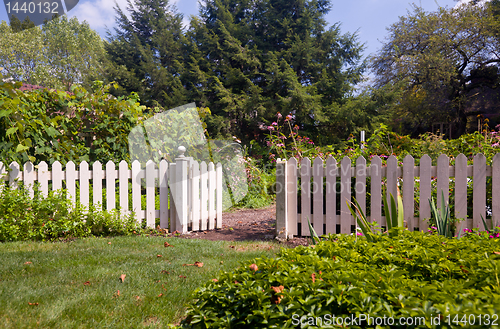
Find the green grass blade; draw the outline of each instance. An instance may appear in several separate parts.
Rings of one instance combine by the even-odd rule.
[[[445,220],[446,216],[446,206],[445,201],[444,194],[443,190],[440,191],[442,192],[441,199],[442,199],[441,206],[441,219],[444,220]]]
[[[488,227],[481,213],[481,217],[485,230],[485,231],[489,233],[490,231],[488,228]]]
[[[390,219],[390,215],[386,196],[385,192],[383,198],[382,196],[383,201],[385,217],[386,217],[387,230],[390,232],[392,228],[392,223]]]
[[[398,223],[398,219],[396,205],[394,197],[391,193],[390,195],[391,200],[391,215],[392,227],[397,227]]]
[[[357,222],[363,233],[368,241],[373,242],[373,237],[372,239],[373,232],[370,227],[369,223],[367,222],[366,217],[362,211],[359,206],[359,203],[354,199],[355,203],[351,203],[353,204],[356,211],[352,208],[348,201],[346,200],[347,205],[352,215],[356,218]]]
[[[398,222],[397,221],[398,227],[404,227],[404,211],[402,198],[400,194],[399,187],[398,189],[397,199],[398,201],[398,218],[397,216]]]
[[[307,219],[310,232],[310,234],[312,238],[313,245],[317,244],[316,243],[316,241],[319,242],[320,240],[320,239],[315,230],[310,222],[308,216]]]

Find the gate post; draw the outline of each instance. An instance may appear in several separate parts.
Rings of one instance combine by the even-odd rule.
[[[283,161],[277,161],[276,174],[276,235],[278,239],[283,240],[287,240],[289,232],[288,223],[288,216],[287,212],[288,208],[287,187],[287,164],[286,159]]]
[[[179,157],[175,159],[176,166],[175,167],[175,178],[174,199],[176,212],[177,212],[175,229],[182,233],[186,233],[188,230],[188,168],[189,158],[186,158],[184,155],[186,148],[180,145],[178,149],[179,153]]]

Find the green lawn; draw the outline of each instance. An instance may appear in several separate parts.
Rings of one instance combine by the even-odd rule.
[[[219,271],[233,271],[241,262],[265,255],[272,256],[279,249],[275,243],[257,242],[238,242],[194,240],[176,238],[146,237],[96,238],[82,239],[66,243],[46,243],[30,242],[0,243],[0,328],[120,328],[165,327],[180,320],[184,313],[185,304],[189,301],[191,292],[208,280],[218,277]],[[204,266],[183,266],[201,261]],[[174,247],[164,247],[165,240]],[[120,278],[122,274],[127,275],[122,283]]]

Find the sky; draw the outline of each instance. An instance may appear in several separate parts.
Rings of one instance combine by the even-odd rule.
[[[412,1],[400,0],[360,0],[344,1],[332,0],[332,9],[326,17],[329,26],[341,22],[341,31],[351,33],[358,32],[358,41],[365,45],[364,56],[374,54],[381,46],[387,34],[386,28],[398,21],[398,17],[406,15],[411,8]],[[107,29],[113,30],[115,13],[114,9],[115,1],[111,0],[81,0],[69,13],[69,17],[76,17],[81,21],[86,20],[92,28],[105,38]],[[170,0],[170,3],[174,3],[180,13],[184,14],[184,20],[187,25],[190,15],[198,15],[198,0]],[[452,7],[458,4],[456,0],[415,0],[416,4],[423,7],[427,11],[435,11],[439,6],[446,7]],[[7,20],[7,11],[3,5],[0,9],[0,20]],[[126,8],[127,0],[115,0],[122,9]]]

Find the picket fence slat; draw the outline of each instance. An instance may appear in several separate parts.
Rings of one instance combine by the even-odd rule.
[[[140,222],[143,217],[141,215],[141,178],[139,178],[139,174],[141,169],[139,162],[133,162],[132,165],[132,181],[131,179],[132,187],[131,185],[132,191],[132,211],[135,212],[136,219]]]
[[[493,158],[492,169],[492,200],[500,200],[500,154],[496,154]],[[493,202],[492,207],[492,226],[496,227],[500,225],[500,202]]]
[[[66,187],[68,194],[69,197],[72,203],[76,203],[76,181],[77,177],[76,168],[75,164],[73,162],[69,162],[66,166]],[[32,181],[30,178],[30,181],[34,182],[34,176]],[[26,168],[25,171],[26,173]]]
[[[355,193],[355,197],[360,206],[362,212],[366,215],[366,176],[366,159],[360,156],[356,160],[356,174]]]
[[[398,188],[398,178],[400,175],[398,172],[399,166],[398,168],[398,163],[397,158],[393,155],[391,155],[387,160],[387,200],[391,201],[390,196],[391,194],[396,200]],[[390,205],[390,202],[387,203]]]
[[[155,226],[155,217],[156,219],[155,212],[155,174],[154,176],[155,163],[150,160],[146,164],[146,223],[147,227],[154,228]]]
[[[429,228],[429,223],[424,220],[430,218],[431,214],[430,205],[428,200],[431,198],[431,192],[432,170],[432,160],[428,155],[424,155],[420,161],[420,198],[419,202],[420,206],[420,222],[421,230],[425,230]]]
[[[455,158],[455,218],[460,218],[467,219],[467,158],[462,154],[461,154]],[[468,226],[466,221],[462,221],[460,224],[459,229],[462,230]]]
[[[483,218],[486,222],[486,215],[485,211],[486,205],[486,159],[483,154],[479,154],[474,157],[473,176],[473,228],[483,228]]]
[[[351,226],[352,222],[351,218],[352,216],[349,209],[347,204],[351,202],[351,171],[350,169],[351,165],[351,161],[348,157],[344,157],[341,163],[341,175],[340,180],[341,184],[340,203],[340,217],[341,233],[351,233]]]
[[[124,213],[128,212],[129,208],[129,202],[128,197],[129,193],[128,188],[128,176],[129,170],[127,162],[122,160],[119,164],[119,172],[118,176],[119,182],[119,192],[120,200],[119,202],[121,210]]]
[[[48,165],[46,162],[42,161],[39,165],[38,172],[38,181],[40,184],[40,192],[41,190],[43,196],[48,196],[48,190],[49,174]]]
[[[214,184],[216,175],[214,165],[212,162],[208,164],[208,201],[209,205],[208,209],[209,215],[209,225],[208,229],[212,231],[215,227],[215,193],[214,195],[215,188]]]
[[[90,204],[89,203],[90,200],[89,195],[89,183],[90,175],[88,163],[84,161],[80,164],[79,168],[80,176],[80,202],[83,206],[88,208]]]
[[[301,163],[301,175],[300,173],[301,189],[301,234],[304,236],[309,234],[308,221],[311,217],[311,191],[310,187],[311,173],[311,162],[308,158],[304,158]]]
[[[207,230],[208,226],[208,177],[207,164],[203,161],[200,165],[200,184],[201,206],[201,225],[200,230]]]
[[[169,205],[168,174],[168,169],[169,167],[167,161],[162,160],[159,165],[159,184],[160,206],[160,212],[159,216],[160,220],[160,227],[169,229],[169,210],[168,203]]]
[[[222,164],[217,162],[216,169],[215,181],[213,184],[215,189],[216,189],[216,193],[214,193],[216,197],[215,211],[216,219],[216,228],[218,229],[222,229],[222,218],[223,196],[223,192],[222,188],[218,188],[215,182],[220,182],[222,182],[223,178]]]
[[[52,190],[55,191],[60,190],[62,187],[62,178],[63,174],[62,165],[59,161],[57,161],[53,163],[52,168]]]
[[[337,183],[336,181],[337,175],[336,173],[337,165],[336,161],[333,157],[329,157],[326,162],[326,179],[325,177],[326,185],[326,232],[335,232],[337,223],[336,208],[336,187]],[[291,176],[287,186],[295,187],[295,194],[296,192],[296,184],[292,183],[297,181],[292,178]],[[290,232],[296,232],[296,228],[295,230],[292,221],[289,228]],[[297,217],[295,213],[297,208],[295,206],[295,212],[290,213],[289,212],[289,216],[293,216]],[[289,197],[293,198],[293,195]],[[294,161],[296,159],[291,159]],[[293,199],[289,201],[290,203]]]
[[[93,191],[93,203],[96,208],[99,208],[104,209],[102,206],[102,180],[103,176],[102,165],[99,161],[95,162],[94,162],[92,171],[93,177],[92,176]]]
[[[192,222],[192,231],[198,231],[200,227],[201,213],[200,185],[200,171],[198,162],[194,162],[192,169],[192,194],[195,199],[192,206],[192,212],[191,210],[192,216],[191,220]]]
[[[18,186],[17,181],[17,180],[20,175],[20,167],[18,163],[14,162],[9,165],[10,169],[9,182],[10,186],[14,187],[15,188]]]
[[[414,158],[408,155],[403,159],[403,189],[402,193],[403,203],[403,207],[405,218],[404,218],[407,227],[418,227],[418,223],[414,223],[414,185],[415,181],[414,176],[415,173]]]
[[[500,225],[500,154],[495,155],[491,166],[486,166],[486,157],[482,154],[475,155],[472,165],[468,165],[466,156],[461,154],[456,157],[454,165],[450,165],[450,158],[445,155],[439,156],[434,167],[431,158],[427,155],[422,156],[417,167],[413,157],[409,155],[404,158],[402,166],[398,165],[398,159],[393,155],[388,158],[384,167],[379,156],[373,157],[368,167],[364,157],[357,158],[353,167],[350,158],[344,157],[337,167],[336,159],[329,157],[324,163],[320,158],[315,159],[312,167],[309,158],[303,158],[299,167],[295,158],[288,161],[281,161],[279,165],[286,169],[286,188],[280,188],[276,200],[284,200],[288,210],[277,212],[277,221],[284,224],[287,228],[288,237],[298,234],[305,236],[311,235],[306,225],[308,217],[318,234],[339,233],[353,233],[353,226],[357,224],[346,205],[356,199],[369,220],[386,228],[385,216],[382,216],[382,197],[389,198],[390,194],[397,198],[398,188],[402,194],[405,223],[408,229],[426,231],[429,226],[428,220],[431,216],[429,201],[432,195],[437,195],[435,202],[441,206],[441,190],[446,204],[450,203],[450,196],[454,196],[455,217],[465,219],[457,229],[476,227],[483,230],[483,218],[489,227]],[[472,200],[467,200],[467,191],[471,180],[473,189]],[[370,176],[370,206],[367,205],[367,180]],[[468,218],[467,211],[467,203],[472,201],[472,218]],[[340,198],[340,216],[336,212],[337,198]],[[491,190],[491,203],[487,203],[487,188]],[[276,228],[277,235],[282,236],[283,232]],[[486,184],[486,177],[491,177],[491,183]],[[302,229],[297,231],[298,223]],[[300,199],[300,208],[296,207]],[[326,231],[322,230],[324,222]],[[296,193],[299,186],[301,191]],[[351,186],[354,178],[355,184]],[[325,189],[318,187],[324,185]],[[382,196],[384,190],[386,194]]]
[[[445,154],[438,156],[437,163],[437,196],[436,194],[437,202],[437,207],[440,208],[442,201],[442,196],[444,194],[445,204],[449,204],[449,193],[448,195],[449,187],[449,159]]]
[[[371,209],[370,214],[371,218],[371,222],[377,222],[382,225],[382,166],[382,162],[380,157],[376,156],[371,160],[371,174],[370,172],[371,180]]]
[[[322,235],[323,233],[323,221],[324,223],[323,209],[323,162],[321,158],[317,157],[314,161],[312,170],[313,182],[312,188],[313,202],[313,208],[311,222],[313,227],[317,233],[317,234]]]

